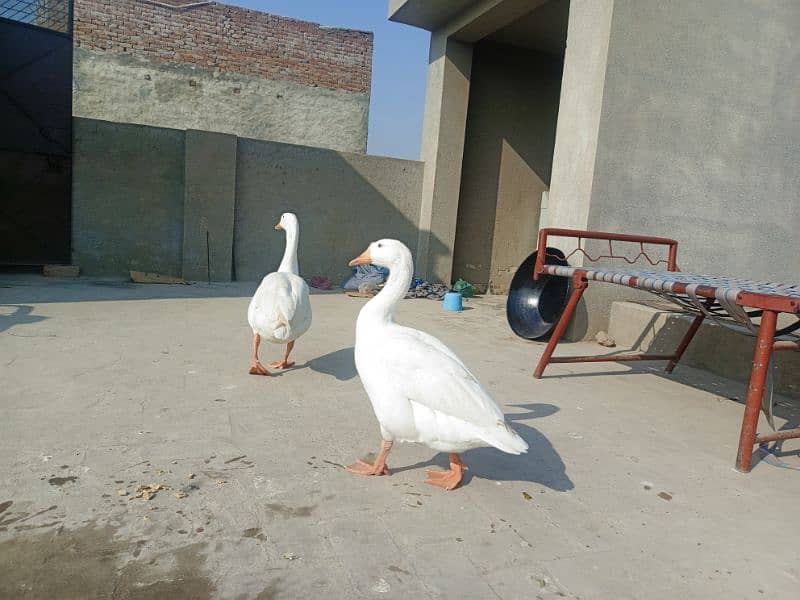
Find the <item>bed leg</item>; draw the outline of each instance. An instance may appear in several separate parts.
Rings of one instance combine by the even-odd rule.
[[[688,346],[699,329],[705,318],[705,314],[700,314],[695,317],[689,328],[680,343],[666,368],[666,373],[671,374],[683,355]]]
[[[777,312],[764,310],[762,316],[755,347],[753,363],[744,413],[736,462],[736,470],[746,473],[750,471],[758,421],[764,389],[769,367],[770,358],[773,348],[777,319]]]
[[[540,379],[549,362],[554,350],[564,333],[584,292],[588,286],[588,282],[583,275],[578,275],[574,277],[573,286],[573,290],[568,301],[567,305],[556,326],[550,338],[543,354],[534,372],[534,378]]]

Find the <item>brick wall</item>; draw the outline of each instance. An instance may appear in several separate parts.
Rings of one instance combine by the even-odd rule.
[[[323,28],[319,25],[218,3],[193,0],[75,0],[74,19],[75,46],[90,50],[126,54],[156,62],[192,65],[206,70],[246,75],[272,80],[290,81],[309,86],[365,93],[370,92],[373,33],[342,29]]]

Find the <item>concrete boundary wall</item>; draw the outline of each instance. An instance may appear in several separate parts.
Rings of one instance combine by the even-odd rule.
[[[130,270],[150,271],[204,281],[256,280],[278,267],[284,246],[284,235],[272,229],[283,211],[295,211],[301,219],[300,264],[303,276],[323,275],[338,283],[350,273],[346,263],[370,242],[383,236],[403,240],[415,253],[418,236],[423,164],[418,162],[267,141],[243,139],[231,135],[191,130],[187,131],[75,118],[73,188],[73,262],[88,276],[127,277]],[[434,238],[431,248],[438,251],[439,245]]]

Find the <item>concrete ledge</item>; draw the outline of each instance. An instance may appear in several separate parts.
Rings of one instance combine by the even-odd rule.
[[[629,349],[658,353],[669,353],[674,351],[693,318],[689,315],[634,302],[613,302],[609,324],[609,332],[615,339],[619,349]],[[688,348],[680,364],[704,369],[721,376],[743,382],[749,381],[755,338],[738,334],[707,319]],[[775,392],[800,398],[800,355],[793,352],[776,353],[776,373]]]

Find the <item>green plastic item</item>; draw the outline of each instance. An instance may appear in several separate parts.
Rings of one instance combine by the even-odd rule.
[[[452,291],[461,293],[462,297],[469,298],[475,296],[475,290],[474,286],[470,283],[460,278],[459,278],[452,287]]]

